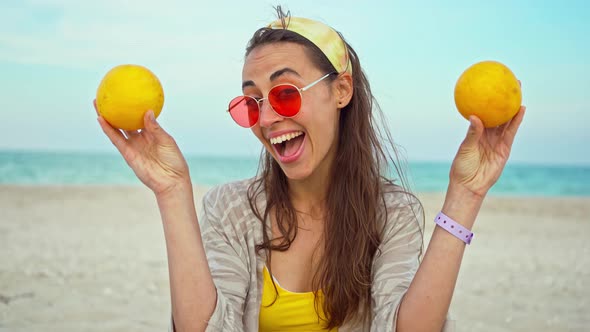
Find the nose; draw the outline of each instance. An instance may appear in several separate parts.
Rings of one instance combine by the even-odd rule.
[[[261,127],[269,128],[275,123],[283,120],[283,118],[274,111],[271,106],[269,101],[266,98],[259,101],[259,107],[260,111],[259,118],[259,123]]]

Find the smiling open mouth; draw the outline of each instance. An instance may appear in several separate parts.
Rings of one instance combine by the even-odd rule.
[[[275,150],[281,157],[285,158],[290,157],[296,154],[299,150],[304,140],[305,135],[302,131],[298,131],[273,138],[270,139],[270,141]]]

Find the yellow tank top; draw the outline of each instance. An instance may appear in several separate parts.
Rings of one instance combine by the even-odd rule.
[[[320,320],[315,310],[313,292],[297,293],[286,290],[281,287],[275,278],[274,280],[278,291],[278,296],[273,305],[267,306],[275,300],[276,294],[272,282],[271,276],[265,265],[263,271],[264,277],[262,297],[259,319],[259,332],[275,332],[279,331],[283,332],[296,331],[321,331],[328,332],[325,326],[325,320]],[[322,291],[318,292],[319,302],[319,313],[323,319],[325,317],[322,308],[323,296]],[[336,328],[329,331],[330,332],[338,332]]]

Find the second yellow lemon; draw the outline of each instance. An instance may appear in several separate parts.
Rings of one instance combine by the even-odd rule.
[[[470,67],[461,75],[456,84],[454,93],[455,103],[459,112],[467,119],[471,115],[475,115],[481,119],[485,127],[493,127],[498,126],[508,121],[513,118],[520,108],[522,100],[521,88],[516,77],[509,68],[501,63],[494,61],[484,61],[475,64]]]
[[[116,128],[127,130],[136,130],[144,127],[143,116],[148,110],[152,110],[156,118],[160,113],[164,103],[164,95],[162,86],[158,78],[148,69],[143,66],[128,64],[115,67],[108,72],[102,80],[98,88],[96,98],[97,109],[100,115]]]

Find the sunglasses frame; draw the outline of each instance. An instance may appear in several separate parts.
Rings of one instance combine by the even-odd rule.
[[[300,100],[304,99],[302,93],[303,92],[309,89],[326,78],[333,74],[337,74],[337,72],[330,72],[313,82],[309,84],[304,87],[300,88],[290,83],[284,83],[273,86],[269,91],[269,95],[274,88],[281,86],[292,86],[298,91],[300,96]],[[243,126],[236,121],[231,114],[231,110],[242,102],[237,103],[231,108],[231,103],[236,99],[241,97],[245,98],[249,98],[255,101],[258,107],[259,114],[261,110],[261,104],[264,100],[268,100],[268,96],[265,98],[256,98],[251,96],[245,95],[235,97],[231,100],[226,112],[230,113],[230,115],[236,124],[244,128],[251,128],[259,122],[259,117],[256,123],[248,127]],[[300,111],[301,107],[299,109],[293,116],[285,116],[280,114],[275,111],[274,107],[270,103],[270,107],[275,114],[284,118],[292,118],[298,115]]]

